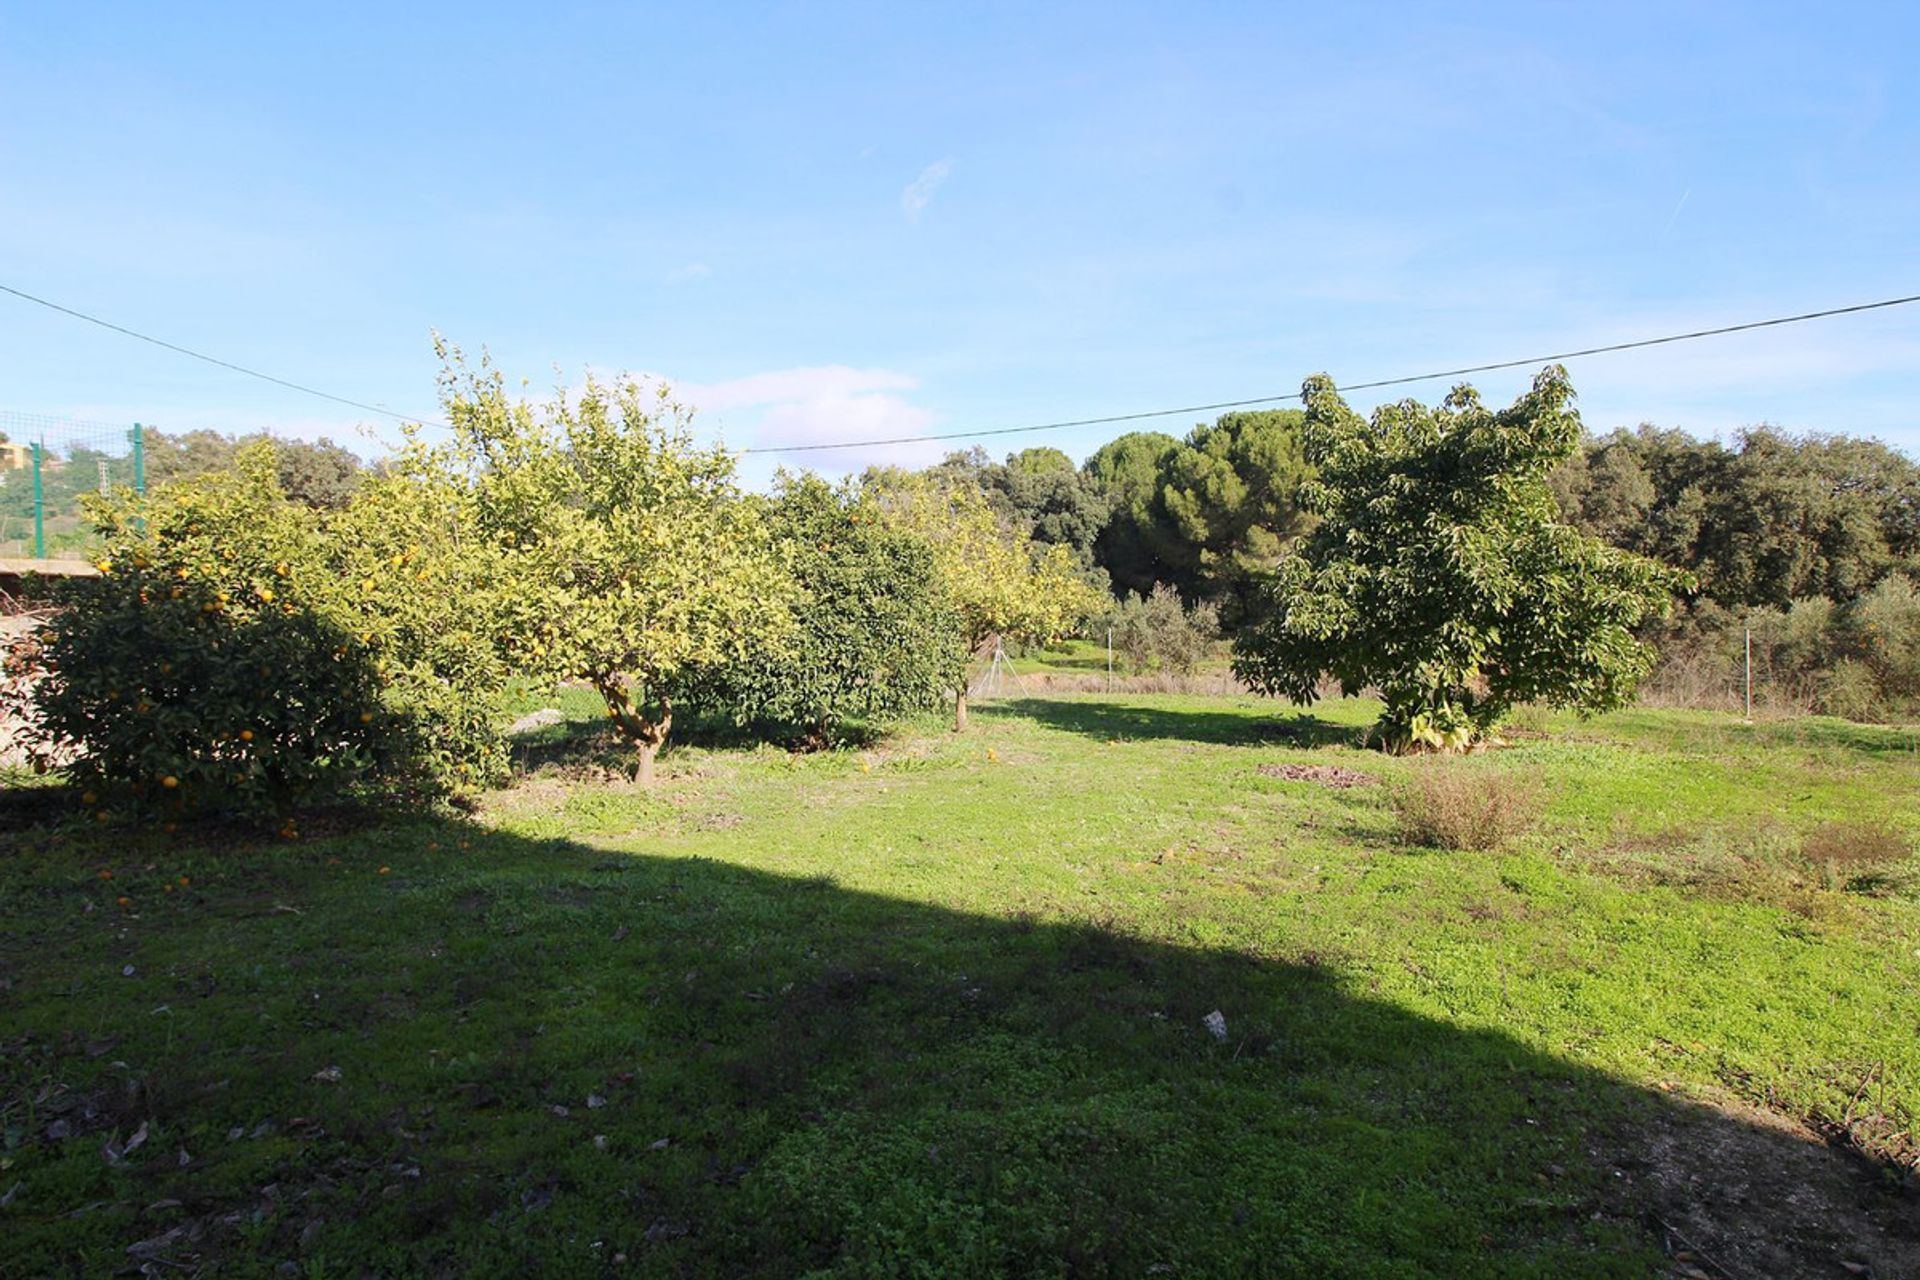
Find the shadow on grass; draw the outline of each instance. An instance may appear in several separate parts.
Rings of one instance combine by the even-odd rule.
[[[662,768],[670,766],[676,752],[689,746],[712,750],[740,750],[766,744],[797,752],[860,748],[882,739],[885,726],[860,722],[841,722],[824,736],[788,726],[741,725],[729,719],[687,717],[677,721],[661,756]],[[632,774],[635,766],[634,749],[603,721],[574,720],[518,734],[510,742],[510,763],[515,774],[528,774],[547,768]]]
[[[1912,757],[1920,753],[1920,729],[1858,723],[1830,717],[1811,716],[1777,721],[1760,721],[1753,728],[1754,738],[1763,743],[1840,749],[1864,754]]]
[[[1104,740],[1173,739],[1223,745],[1269,745],[1277,743],[1307,747],[1362,744],[1365,729],[1334,723],[1301,711],[1276,717],[1252,716],[1242,711],[1166,707],[1084,698],[1019,698],[978,704],[980,715],[1027,718],[1043,725]]]
[[[1680,1238],[1738,1275],[1834,1274],[1845,1259],[1892,1277],[1920,1266],[1911,1195],[1874,1168],[1773,1127],[1643,1090],[1540,1053],[1505,1035],[1412,1016],[1319,966],[1146,940],[1097,926],[969,914],[703,859],[667,860],[536,841],[425,818],[312,847],[222,850],[164,902],[134,873],[105,890],[92,881],[98,852],[51,849],[31,832],[0,839],[0,1106],[10,1168],[0,1179],[0,1274],[104,1274],[127,1266],[265,1274],[290,1261],[307,1274],[779,1276],[799,1275],[1582,1276],[1651,1274]],[[155,845],[115,856],[168,871],[196,852]],[[103,1160],[102,1145],[139,1127],[142,1149]],[[109,892],[133,894],[136,909],[115,913]]]

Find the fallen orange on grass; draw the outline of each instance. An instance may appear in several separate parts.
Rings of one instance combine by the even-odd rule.
[[[117,905],[124,907],[131,905],[131,899],[124,895],[116,898]]]
[[[390,867],[383,866],[378,869],[377,874],[383,876],[390,875]]]

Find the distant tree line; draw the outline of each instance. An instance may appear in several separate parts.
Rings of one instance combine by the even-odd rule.
[[[91,544],[94,536],[81,517],[80,498],[108,489],[133,486],[135,474],[130,442],[125,440],[111,453],[90,442],[48,446],[49,463],[41,473],[41,500],[47,524],[49,549],[55,551]],[[315,442],[275,439],[278,476],[285,493],[296,502],[316,508],[337,509],[346,504],[367,469],[354,452],[323,438]],[[174,434],[144,427],[145,471],[148,486],[229,469],[246,445],[268,438],[262,432],[236,438],[209,429]],[[35,502],[31,476],[24,470],[11,475],[0,474],[0,540],[24,538],[32,526]]]
[[[278,480],[287,497],[296,502],[316,508],[337,509],[347,504],[366,469],[356,454],[324,437],[312,442],[275,437],[273,441]],[[150,429],[145,432],[146,476],[149,485],[230,468],[239,452],[251,443],[267,438],[264,432],[235,438],[209,429],[172,434]]]
[[[1920,472],[1913,460],[1880,442],[1841,435],[1792,436],[1766,426],[1742,432],[1725,444],[1645,425],[1595,438],[1552,479],[1568,521],[1611,542],[1688,570],[1697,584],[1655,633],[1664,662],[1655,682],[1684,697],[1732,686],[1744,678],[1746,639],[1750,629],[1761,696],[1783,704],[1868,719],[1904,713],[1920,695]]]
[[[1740,680],[1746,629],[1754,629],[1757,670],[1767,695],[1809,708],[1859,715],[1888,711],[1920,697],[1920,464],[1882,442],[1843,435],[1791,435],[1770,427],[1753,428],[1724,443],[1646,424],[1586,438],[1549,479],[1564,522],[1609,544],[1688,572],[1693,581],[1670,616],[1643,629],[1663,654],[1655,686],[1724,694]],[[1162,432],[1130,432],[1097,449],[1078,468],[1057,448],[1028,448],[996,462],[981,448],[949,455],[929,473],[976,485],[1002,519],[1040,543],[1063,545],[1123,602],[1170,587],[1187,607],[1207,607],[1230,632],[1260,623],[1262,585],[1317,520],[1300,502],[1301,485],[1316,477],[1303,446],[1304,413],[1294,409],[1229,413],[1178,438]]]

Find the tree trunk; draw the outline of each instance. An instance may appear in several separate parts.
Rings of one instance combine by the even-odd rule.
[[[632,742],[636,750],[635,784],[649,788],[655,780],[655,758],[669,736],[672,720],[672,703],[664,696],[660,696],[658,716],[650,716],[635,705],[624,677],[610,676],[592,681],[608,706],[609,716],[622,735]]]
[[[968,726],[968,709],[967,690],[963,685],[956,692],[954,732],[958,733],[967,731]]]

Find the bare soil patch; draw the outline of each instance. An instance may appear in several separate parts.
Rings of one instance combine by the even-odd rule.
[[[1920,1276],[1920,1193],[1912,1174],[1848,1148],[1824,1142],[1801,1123],[1767,1110],[1726,1100],[1694,1098],[1678,1107],[1664,1108],[1646,1124],[1592,1152],[1663,1235],[1678,1275],[1744,1280],[1766,1278],[1867,1276],[1881,1278]]]
[[[1311,764],[1280,763],[1258,765],[1255,771],[1262,775],[1289,781],[1309,782],[1337,789],[1345,789],[1376,784],[1377,779],[1363,772],[1338,766]]]

